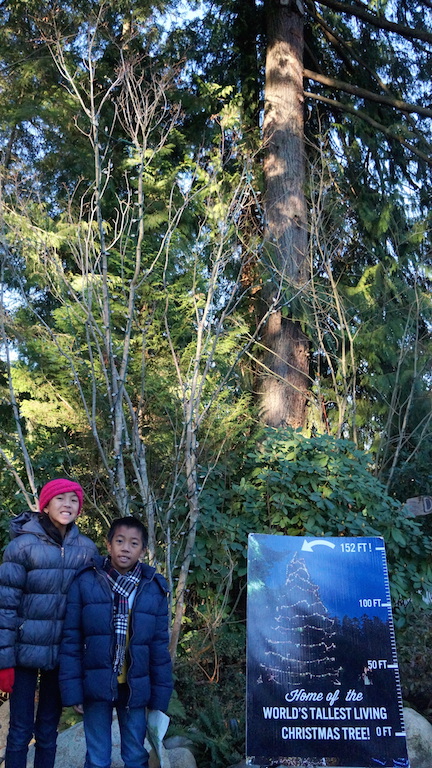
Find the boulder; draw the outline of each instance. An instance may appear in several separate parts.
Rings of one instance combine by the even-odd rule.
[[[184,747],[176,747],[167,751],[167,755],[169,756],[169,768],[197,768],[197,764],[195,758],[193,754],[188,748]]]
[[[57,751],[56,755],[55,768],[83,768],[84,764],[86,751],[83,724],[81,722],[59,733],[57,741]],[[120,742],[117,721],[114,721],[112,729],[112,768],[123,768],[123,762],[120,757]],[[33,768],[34,758],[34,745],[30,745],[28,755],[27,768]]]
[[[186,736],[180,735],[175,735],[164,739],[164,745],[168,751],[169,750],[180,747],[185,747],[189,749],[193,752],[194,750],[194,745],[191,739]]]
[[[85,751],[86,753],[84,730],[82,721],[60,733],[57,740],[57,750],[55,768],[83,768],[85,759]],[[112,727],[112,759],[111,768],[124,768],[124,764],[120,754],[120,736],[118,723],[116,717],[114,717]],[[34,754],[34,747],[32,744],[29,748],[27,768],[33,768]],[[158,764],[153,763],[149,768],[155,768]]]
[[[83,768],[85,757],[85,741],[83,725],[81,722],[58,734],[55,768]],[[176,746],[168,750],[163,745],[162,750],[163,768],[197,768],[195,759],[191,751],[187,747]],[[117,718],[114,716],[112,728],[112,759],[111,768],[125,768],[120,755],[120,736]],[[146,740],[145,745],[149,752],[149,768],[159,768],[160,764],[158,758]],[[33,768],[34,754],[34,746],[30,745],[28,755],[27,768]]]
[[[7,735],[9,726],[9,700],[0,700],[0,765],[3,763],[5,751]]]
[[[408,753],[410,764],[410,768],[431,768],[432,764],[432,726],[430,722],[420,714],[413,709],[404,707],[404,716]]]

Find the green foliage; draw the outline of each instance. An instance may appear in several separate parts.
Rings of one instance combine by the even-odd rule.
[[[182,638],[175,670],[175,689],[184,708],[184,716],[179,717],[173,712],[168,735],[181,734],[191,740],[198,764],[204,768],[219,768],[240,761],[244,753],[245,703],[245,629],[242,623],[230,621],[220,624],[213,632],[196,624],[195,629]]]
[[[310,194],[314,226],[311,235],[312,252],[316,255],[316,268],[313,275],[313,290],[305,292],[297,303],[298,315],[307,329],[317,353],[311,359],[318,413],[309,420],[320,431],[325,426],[334,434],[353,437],[359,446],[365,446],[373,453],[378,475],[402,502],[405,497],[401,485],[396,485],[393,464],[396,452],[399,466],[415,477],[415,456],[422,452],[431,415],[430,380],[428,373],[430,354],[430,322],[432,306],[428,272],[424,267],[427,221],[425,216],[408,208],[405,198],[397,188],[385,193],[377,189],[359,189],[358,204],[353,205],[338,166],[320,152],[321,142],[318,138],[317,150],[311,152]],[[378,235],[379,227],[385,227],[385,231]]]
[[[202,758],[222,765],[229,758],[225,751],[230,742],[226,725],[231,717],[236,718],[244,705],[243,665],[245,658],[244,635],[245,599],[244,595],[247,537],[249,532],[269,533],[296,536],[383,536],[386,546],[393,604],[398,635],[408,646],[417,611],[424,617],[422,597],[432,586],[431,542],[417,521],[405,517],[401,504],[387,495],[381,482],[372,473],[367,454],[357,449],[351,442],[326,435],[307,437],[299,431],[287,430],[265,430],[243,445],[243,459],[238,446],[224,472],[221,467],[206,483],[201,495],[202,512],[188,591],[184,632],[181,640],[176,669],[176,688],[186,711],[186,718],[199,732],[191,739],[201,748],[207,745]],[[413,690],[412,702],[422,688],[422,684],[413,685],[413,674],[403,666],[407,687]],[[216,706],[208,692],[209,687],[216,690],[220,701]]]
[[[191,582],[198,595],[215,594],[219,585],[230,576],[237,585],[245,572],[245,558],[248,532],[275,533],[293,536],[382,536],[386,544],[393,601],[396,608],[408,601],[421,604],[421,595],[432,586],[432,567],[430,563],[432,544],[419,522],[405,516],[402,505],[387,494],[383,485],[372,473],[367,454],[357,449],[351,442],[326,435],[307,437],[298,430],[264,430],[256,447],[248,450],[237,466],[230,462],[229,474],[208,482],[202,496],[202,523]]]
[[[179,698],[178,693],[176,689],[174,689],[171,696],[169,705],[168,712],[169,717],[173,719],[174,722],[183,722],[186,718],[186,712],[184,707],[182,703]]]
[[[239,735],[238,723],[235,719],[231,721],[232,725],[226,719],[220,702],[217,696],[211,696],[206,702],[203,708],[198,711],[193,726],[187,730],[187,736],[195,747],[197,762],[205,768],[222,768],[228,764],[232,764],[242,759],[244,753],[242,739]]]
[[[7,512],[2,510],[0,517],[0,552],[2,552],[5,547],[9,543],[10,539],[9,533],[10,517]]]
[[[200,513],[188,587],[182,665],[193,648],[194,688],[206,692],[194,715],[204,740],[217,734],[205,759],[219,761],[230,752],[228,695],[207,696],[215,668],[222,671],[228,641],[242,659],[242,641],[223,628],[234,616],[243,619],[247,534],[251,531],[298,535],[384,535],[399,624],[410,621],[408,609],[431,582],[429,524],[408,520],[374,475],[389,479],[392,495],[400,499],[430,490],[431,451],[428,430],[431,409],[429,362],[431,358],[430,225],[430,120],[358,96],[329,93],[327,87],[310,79],[307,87],[321,101],[304,122],[308,157],[317,170],[308,187],[308,208],[320,214],[309,235],[314,277],[301,292],[288,286],[281,297],[284,315],[297,319],[310,337],[315,429],[355,437],[359,446],[369,446],[375,461],[372,473],[366,453],[345,440],[286,431],[254,434],[253,368],[241,351],[257,329],[258,297],[266,281],[280,282],[271,257],[260,250],[263,223],[259,131],[265,56],[264,17],[271,3],[223,1],[205,8],[202,22],[182,15],[167,35],[165,3],[79,3],[50,11],[37,0],[8,2],[1,23],[0,52],[3,68],[0,129],[2,156],[2,276],[9,291],[5,330],[13,346],[12,378],[23,431],[38,485],[63,471],[77,477],[85,486],[88,511],[78,524],[103,547],[104,532],[116,509],[111,480],[121,456],[132,507],[145,516],[145,494],[138,491],[136,459],[143,460],[156,505],[158,556],[171,564],[174,580],[182,561],[188,521],[187,487],[182,448],[198,350],[197,327],[208,300],[213,268],[217,277],[204,326],[203,355],[197,367],[199,403],[195,411]],[[428,103],[431,69],[427,48],[372,26],[310,2],[305,9],[305,66],[334,79],[420,104]],[[126,126],[120,84],[104,96],[126,59],[143,83],[168,83],[141,150],[133,143],[135,122]],[[87,73],[82,58],[88,31],[95,31],[93,52],[95,106],[100,109],[97,149],[101,158],[101,230],[95,222],[95,148],[89,140]],[[114,452],[110,350],[117,365],[125,351],[125,327],[132,326],[120,456]],[[2,377],[0,411],[2,450],[22,480],[26,475],[6,377]],[[369,3],[370,10],[397,16],[398,23],[430,29],[430,11],[408,0],[402,4]],[[0,477],[4,511],[0,523],[0,542],[7,541],[8,515],[24,508],[10,471]],[[68,89],[48,49],[56,29],[82,103]],[[138,254],[142,258],[130,316],[128,302]],[[142,182],[143,218],[137,216],[136,193]],[[219,684],[242,709],[227,677]],[[146,90],[146,118],[155,96]],[[241,674],[232,673],[236,687],[242,691]],[[134,426],[141,451],[133,453]],[[103,21],[96,31],[95,12]]]
[[[60,732],[80,722],[82,722],[82,716],[75,711],[73,707],[63,707],[61,718],[59,724],[59,732]]]
[[[432,610],[429,604],[410,609],[407,613],[404,629],[399,629],[396,636],[403,697],[410,704],[432,721],[432,679],[430,673],[432,661]]]
[[[402,501],[417,496],[429,496],[432,485],[432,437],[428,436],[419,444],[414,440],[409,440],[401,453],[401,459],[393,475],[391,486],[391,491],[394,496]],[[421,522],[426,535],[430,537],[432,532],[432,521],[427,517]],[[416,402],[418,416],[423,412],[423,418],[427,417],[427,410],[422,408],[421,397]]]

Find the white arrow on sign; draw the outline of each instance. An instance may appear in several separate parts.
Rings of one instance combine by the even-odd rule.
[[[301,550],[311,552],[313,551],[313,547],[317,545],[323,545],[331,548],[335,548],[335,544],[324,539],[316,539],[308,542],[305,538]]]

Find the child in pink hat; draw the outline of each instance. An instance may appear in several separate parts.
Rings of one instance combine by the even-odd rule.
[[[58,478],[45,484],[39,493],[39,512],[25,512],[11,521],[11,541],[5,550],[0,568],[0,629],[3,637],[0,652],[0,690],[10,693],[10,724],[7,742],[4,768],[26,768],[29,741],[35,736],[34,768],[53,768],[55,761],[57,730],[62,708],[58,682],[58,655],[65,612],[67,591],[77,570],[92,561],[98,553],[95,544],[80,532],[75,522],[83,507],[83,490],[80,484],[66,478]],[[34,713],[36,688],[39,684],[38,710]]]

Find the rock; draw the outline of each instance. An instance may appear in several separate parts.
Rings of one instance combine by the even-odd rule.
[[[169,756],[170,764],[170,768],[197,768],[196,760],[192,752],[188,748],[184,747],[177,747],[166,751]]]
[[[83,728],[82,723],[78,723],[59,734],[57,740],[57,753],[56,757],[55,768],[80,768],[84,765],[85,753],[85,745]],[[30,745],[28,753],[27,768],[33,768],[34,754],[34,746]]]
[[[405,707],[404,710],[404,716],[408,753],[410,764],[410,768],[431,768],[432,764],[432,726],[429,721],[413,709]]]
[[[7,735],[8,731],[9,723],[9,699],[0,702],[0,766],[4,759]]]
[[[86,750],[83,724],[81,722],[61,732],[58,736],[55,768],[83,768]],[[181,746],[181,741],[173,740],[170,749],[162,746],[163,768],[198,768],[193,754],[186,746]],[[120,753],[120,734],[117,720],[114,716],[112,727],[112,759],[111,768],[125,768]],[[6,702],[0,706],[0,765],[2,765],[9,720],[9,706]],[[159,759],[146,739],[145,745],[149,753],[149,768],[160,768]],[[31,743],[28,754],[27,768],[33,768],[34,758],[34,745]],[[183,743],[188,741],[184,738]]]
[[[55,768],[83,768],[84,764],[86,751],[83,724],[80,722],[60,733],[57,740],[57,748]],[[120,757],[120,739],[117,721],[114,721],[112,728],[112,768],[123,768],[123,762]],[[27,768],[33,768],[34,754],[34,746],[30,746],[28,754]]]
[[[60,733],[57,740],[57,750],[55,768],[83,768],[85,759],[86,748],[83,724],[80,722]],[[111,768],[124,768],[124,764],[120,754],[120,736],[118,723],[116,717],[114,717],[112,727],[112,759]],[[27,768],[33,768],[34,754],[34,746],[30,746],[28,754]],[[156,768],[155,763],[153,768]]]
[[[60,733],[57,742],[57,751],[55,768],[83,768],[85,757],[85,741],[83,725],[81,722]],[[163,768],[197,768],[195,759],[191,751],[185,747],[176,746],[168,750],[164,745],[162,749],[163,761]],[[125,768],[120,755],[120,734],[117,719],[114,716],[112,727],[112,759],[111,768]],[[160,768],[159,759],[146,739],[145,745],[149,753],[149,768]],[[27,768],[33,768],[34,754],[34,746],[29,746]]]
[[[150,749],[150,746],[146,740],[145,744],[146,748],[149,752],[149,768],[160,768],[161,764],[163,768],[171,768],[171,763],[169,753],[162,745],[162,763],[160,763],[158,756],[153,749]]]
[[[188,737],[179,735],[175,735],[167,738],[164,741],[164,745],[167,750],[169,750],[180,747],[185,747],[189,749],[193,752],[193,743]]]

